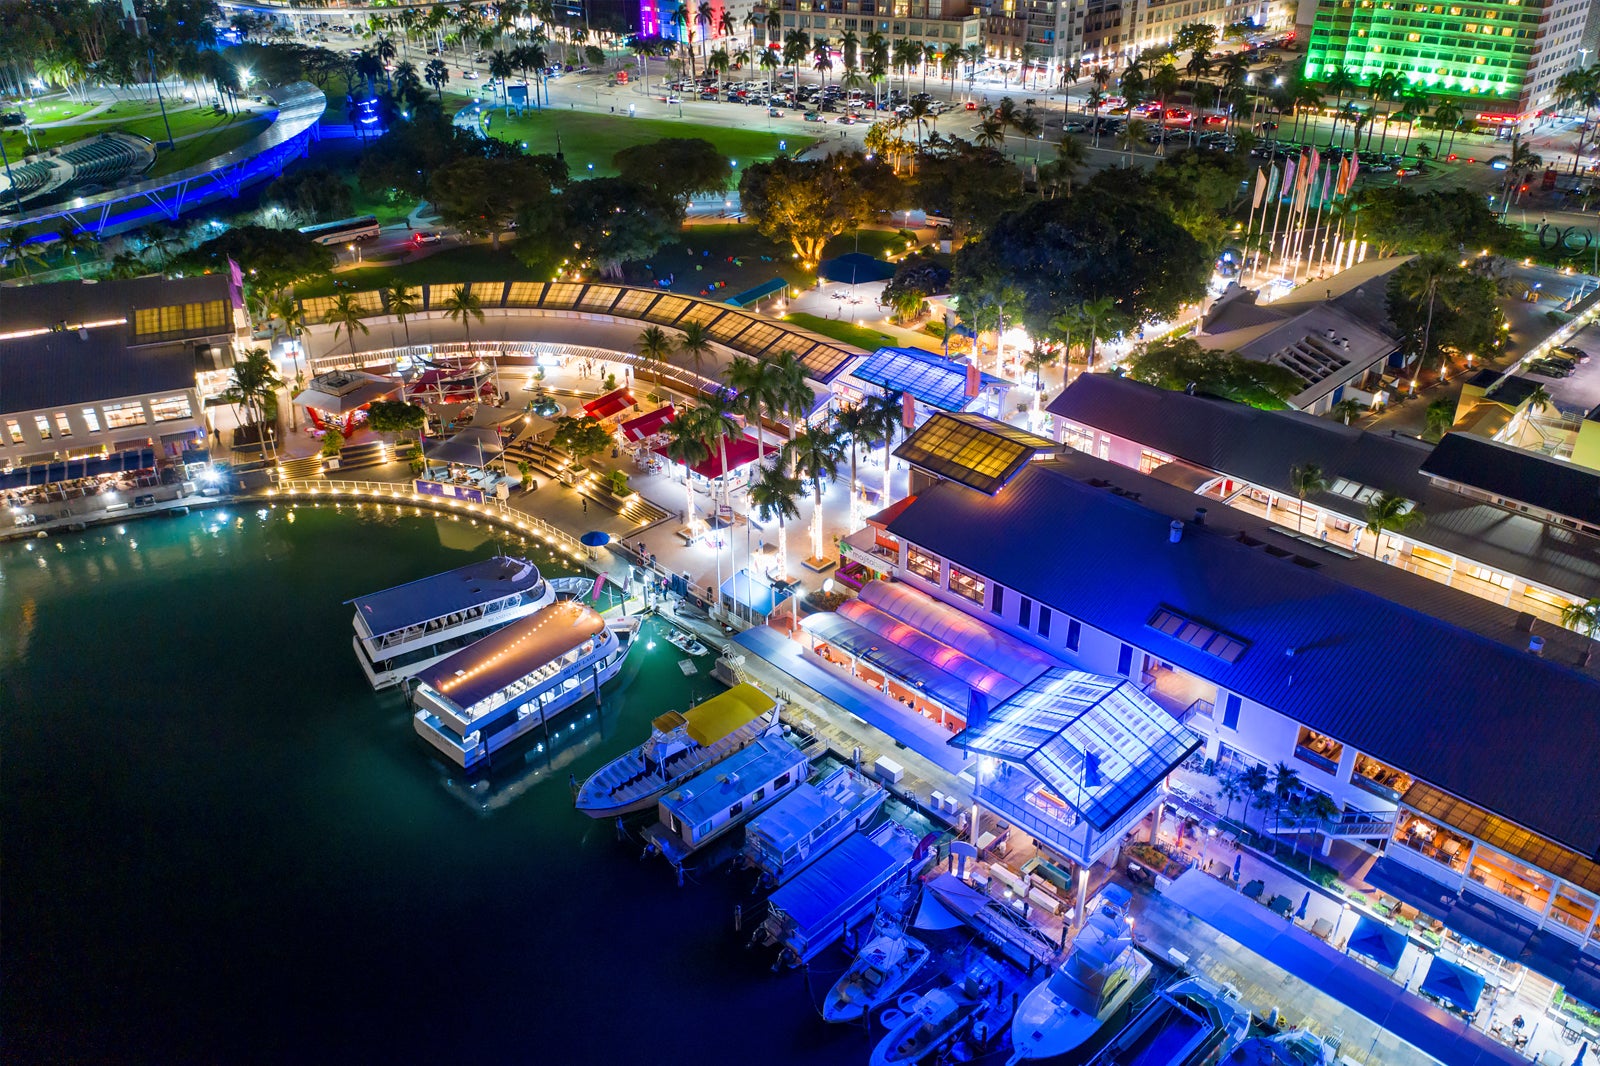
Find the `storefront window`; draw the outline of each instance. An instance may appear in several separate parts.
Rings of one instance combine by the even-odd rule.
[[[1063,428],[1063,439],[1065,444],[1081,452],[1093,455],[1095,450],[1095,437],[1094,432],[1069,424]]]
[[[1558,890],[1556,898],[1550,912],[1551,918],[1566,927],[1581,933],[1587,930],[1594,914],[1597,901],[1594,896],[1568,885],[1562,885]]]
[[[107,426],[113,429],[144,425],[147,421],[143,406],[137,402],[109,405],[103,409]]]
[[[90,407],[82,409],[82,415],[89,432],[94,433],[99,432],[101,428],[98,413],[95,408]]]
[[[928,554],[913,545],[908,545],[907,552],[907,566],[911,572],[931,582],[938,583],[940,576],[940,562],[938,558]]]
[[[1149,474],[1159,468],[1172,462],[1174,457],[1149,449],[1143,449],[1140,456],[1139,471],[1145,474]]]
[[[1413,785],[1410,776],[1366,755],[1357,753],[1351,782],[1364,790],[1386,799],[1396,802]]]
[[[1548,876],[1510,857],[1479,844],[1470,874],[1472,880],[1495,891],[1516,903],[1541,912],[1549,901],[1554,881]]]
[[[1341,743],[1307,728],[1302,727],[1299,732],[1295,753],[1297,758],[1326,771],[1333,772],[1337,770],[1343,747]]]
[[[965,573],[952,565],[950,569],[950,579],[949,586],[950,590],[976,603],[980,604],[984,603],[985,585],[984,579]]]
[[[1441,826],[1418,816],[1411,812],[1402,810],[1398,819],[1394,836],[1394,841],[1452,869],[1459,871],[1465,869],[1467,857],[1471,849],[1471,843],[1468,839],[1458,836]]]
[[[160,422],[191,417],[191,406],[187,396],[180,395],[156,399],[151,402],[151,410],[156,421]]]

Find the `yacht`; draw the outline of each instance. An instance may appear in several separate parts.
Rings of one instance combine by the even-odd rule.
[[[781,735],[763,736],[670,791],[658,801],[659,820],[644,831],[647,847],[663,855],[681,874],[686,860],[785,795],[807,779],[809,763],[806,755]]]
[[[554,602],[557,593],[529,560],[508,556],[497,556],[350,601],[355,607],[353,644],[360,664],[374,690],[392,686],[491,633]]]
[[[610,627],[598,613],[578,600],[564,600],[550,605],[441,660],[419,673],[410,689],[414,726],[419,735],[458,766],[470,770],[486,761],[491,753],[542,726],[547,733],[549,720],[594,692],[616,675],[631,644],[625,622]]]
[[[857,1022],[890,999],[918,972],[931,956],[930,949],[903,930],[882,932],[863,945],[852,964],[831,988],[822,1006],[824,1020],[830,1022]]]
[[[750,823],[742,856],[746,864],[759,871],[763,882],[773,885],[783,884],[853,832],[869,825],[888,797],[885,788],[849,766],[840,766],[816,783],[805,783]]]
[[[1236,991],[1197,976],[1179,980],[1154,997],[1094,1058],[1089,1066],[1215,1066],[1229,1050],[1234,1049],[1249,1036],[1250,1013],[1238,1004]]]
[[[1091,902],[1083,927],[1075,934],[1063,963],[1023,999],[1012,1022],[1013,1062],[1056,1057],[1075,1050],[1092,1038],[1151,975],[1152,963],[1132,943],[1131,893],[1117,884],[1107,884]]]
[[[577,808],[592,817],[613,817],[653,807],[664,794],[708,766],[740,750],[764,734],[779,730],[779,702],[750,684],[739,684],[683,713],[670,711],[654,719],[651,736],[641,745],[606,764],[583,783],[576,802]]]
[[[1003,986],[998,976],[980,961],[958,984],[936,988],[920,995],[902,995],[895,1009],[884,1010],[880,1020],[888,1031],[875,1048],[870,1060],[871,1066],[907,1066],[923,1062],[956,1042],[988,1004],[991,995],[1003,999]]]

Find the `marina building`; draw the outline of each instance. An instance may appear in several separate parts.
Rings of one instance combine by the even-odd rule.
[[[1192,490],[1088,455],[1071,453],[1031,462],[988,491],[947,478],[925,488],[883,525],[898,546],[894,581],[1060,662],[989,711],[978,697],[953,743],[979,755],[977,802],[1078,862],[1086,849],[1061,827],[1069,820],[1099,821],[1118,840],[1142,804],[1159,802],[1165,770],[1195,749],[1220,770],[1284,764],[1298,770],[1300,800],[1283,817],[1279,832],[1323,845],[1342,838],[1379,855],[1366,880],[1502,957],[1532,968],[1592,1003],[1600,994],[1587,944],[1600,951],[1600,799],[1567,783],[1600,755],[1600,667],[1589,654],[1593,642],[1524,613],[1367,558],[1237,508],[1197,508]],[[1121,805],[1152,780],[1150,798]],[[1052,805],[1069,817],[1056,821],[1038,814]],[[1020,790],[1008,777],[1033,775]]]
[[[1396,3],[1373,0],[1318,0],[1303,73],[1310,81],[1325,82],[1335,70],[1344,69],[1363,85],[1388,70],[1399,74],[1411,88],[1480,101],[1485,113],[1468,117],[1512,119],[1527,117],[1557,104],[1556,82],[1562,74],[1582,64],[1580,49],[1595,6],[1588,0],[1488,0],[1472,3]]]
[[[488,759],[492,753],[540,727],[548,729],[549,720],[588,695],[594,693],[619,670],[627,648],[597,612],[577,600],[561,600],[499,630],[421,671],[410,693],[416,732],[457,765],[470,770]]]
[[[1222,400],[1161,389],[1114,375],[1082,375],[1048,405],[1059,439],[1068,446],[1192,493],[1191,502],[1215,517],[1222,506],[1259,516],[1299,543],[1368,556],[1543,622],[1559,625],[1563,608],[1600,596],[1600,476],[1584,468],[1466,434],[1451,433],[1436,447],[1410,438],[1389,436],[1290,411],[1272,412]],[[1382,492],[1404,497],[1424,519],[1401,531],[1369,532],[1366,508]],[[1290,471],[1299,464],[1319,467],[1325,485],[1300,499]]]
[[[209,428],[201,399],[232,364],[232,341],[236,332],[235,304],[226,278],[214,275],[169,280],[157,277],[103,282],[78,281],[0,289],[0,468],[7,471],[75,460],[99,460],[117,454],[148,450],[167,460],[181,457],[185,449],[204,448]]]

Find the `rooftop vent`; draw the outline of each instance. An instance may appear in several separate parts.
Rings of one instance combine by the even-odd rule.
[[[1173,519],[1169,526],[1169,542],[1175,544],[1180,542],[1182,538],[1184,527],[1184,523],[1180,520]]]
[[[1528,646],[1529,652],[1537,656],[1542,656],[1545,641],[1542,636],[1534,635],[1529,637]]]
[[[1193,520],[1196,525],[1204,525],[1206,520],[1207,508],[1203,507],[1195,508]]]

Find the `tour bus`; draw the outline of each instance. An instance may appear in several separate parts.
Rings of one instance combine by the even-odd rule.
[[[353,241],[362,241],[378,237],[380,233],[379,221],[371,214],[303,227],[298,231],[314,239],[316,243],[324,245],[336,245]]]

